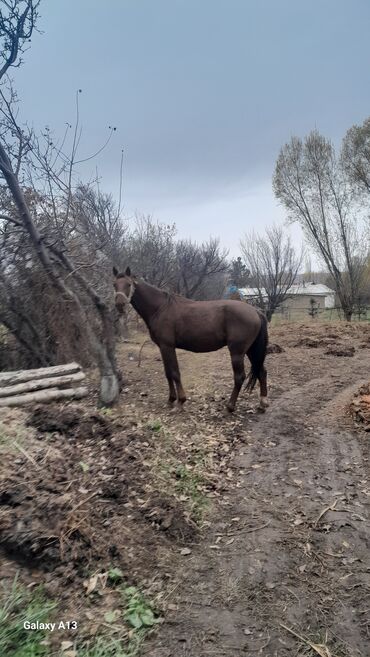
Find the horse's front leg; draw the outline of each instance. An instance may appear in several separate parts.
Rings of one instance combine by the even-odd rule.
[[[169,404],[172,404],[177,399],[182,405],[186,400],[186,396],[182,385],[180,373],[175,349],[167,346],[161,346],[160,349],[165,371],[169,386]]]

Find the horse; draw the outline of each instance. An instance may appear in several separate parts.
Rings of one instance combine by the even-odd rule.
[[[230,353],[234,377],[234,387],[227,405],[228,412],[234,411],[239,394],[246,377],[244,361],[246,355],[250,359],[251,367],[246,386],[248,391],[252,391],[258,379],[260,387],[260,399],[259,410],[264,411],[268,405],[267,398],[267,374],[264,364],[268,342],[267,319],[262,311],[240,301],[230,300],[195,301],[160,289],[132,275],[128,266],[123,274],[113,267],[113,282],[115,293],[115,305],[118,312],[123,315],[126,305],[130,303],[146,324],[153,342],[159,347],[169,388],[168,403],[172,406],[176,399],[181,409],[186,400],[186,396],[182,383],[176,352],[176,348],[199,353],[212,352],[227,346]]]

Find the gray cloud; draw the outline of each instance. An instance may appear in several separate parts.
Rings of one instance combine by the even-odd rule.
[[[227,195],[232,203],[233,187],[245,182],[245,192],[259,184],[267,190],[279,148],[293,133],[303,134],[316,126],[336,142],[352,123],[362,121],[370,112],[370,93],[368,81],[370,66],[370,6],[367,0],[335,0],[295,2],[291,0],[176,0],[64,0],[60,3],[44,1],[40,26],[45,34],[35,36],[23,68],[14,74],[23,102],[22,114],[39,126],[47,123],[58,130],[73,119],[74,91],[82,87],[81,107],[84,129],[80,154],[89,153],[103,143],[109,123],[118,126],[114,142],[99,160],[99,169],[111,187],[116,179],[121,146],[125,147],[125,188],[127,208],[153,205],[158,213],[172,205],[176,211],[176,198],[185,199],[190,213],[192,204],[209,206]],[[234,222],[238,228],[253,224],[253,217],[243,217],[240,203],[236,201]],[[272,200],[266,196],[266,210],[274,215]],[[213,223],[206,213],[205,222]]]

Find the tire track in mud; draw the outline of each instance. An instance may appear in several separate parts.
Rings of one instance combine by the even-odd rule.
[[[282,625],[319,644],[327,642],[333,655],[357,657],[369,655],[370,635],[370,537],[369,514],[370,488],[368,460],[368,444],[345,424],[345,418],[336,417],[336,402],[340,398],[342,408],[350,394],[350,385],[357,387],[369,372],[366,361],[357,357],[337,366],[335,373],[310,380],[309,367],[305,383],[293,386],[274,400],[266,414],[257,418],[234,464],[238,474],[239,484],[223,502],[225,509],[208,535],[189,558],[179,576],[178,594],[172,601],[178,608],[144,654],[153,657],[220,657],[259,654],[271,657],[303,654],[305,644],[288,632]]]

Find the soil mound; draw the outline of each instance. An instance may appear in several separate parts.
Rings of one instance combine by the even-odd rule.
[[[350,409],[356,421],[360,427],[366,431],[370,431],[370,383],[361,387],[358,392],[355,396],[351,404]]]
[[[352,346],[344,347],[346,346],[342,346],[338,347],[330,347],[325,351],[325,355],[330,355],[340,357],[353,357],[355,352],[355,348]]]
[[[39,406],[34,409],[30,415],[28,420],[27,425],[36,428],[38,432],[43,433],[48,432],[59,433],[66,437],[76,439],[93,438],[106,438],[110,436],[113,430],[111,421],[98,413],[93,413],[86,415],[81,407],[70,407],[62,409],[57,404],[49,406]]]
[[[285,352],[285,349],[278,344],[274,343],[272,343],[267,346],[266,354],[282,353]]]
[[[178,500],[159,493],[151,483],[150,455],[155,437],[146,427],[124,428],[124,424],[94,412],[90,413],[78,406],[62,407],[56,406],[36,407],[28,416],[27,425],[37,428],[36,436],[38,448],[29,455],[26,448],[0,479],[0,551],[19,564],[45,571],[60,570],[65,575],[81,577],[87,564],[92,568],[96,565],[108,567],[114,557],[121,568],[131,570],[130,561],[131,553],[135,555],[135,563],[144,573],[151,568],[155,546],[168,540],[185,542],[194,539],[196,528]],[[140,447],[145,442],[145,450]]]

